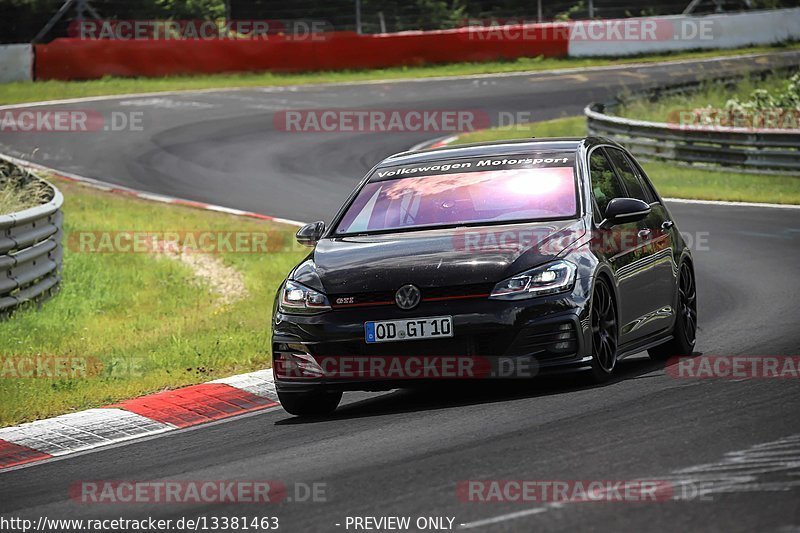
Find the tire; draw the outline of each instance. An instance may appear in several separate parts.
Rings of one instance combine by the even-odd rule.
[[[678,356],[688,356],[692,354],[696,343],[697,319],[697,299],[695,277],[691,265],[687,262],[683,262],[680,267],[679,274],[678,297],[678,306],[676,320],[673,330],[673,338],[669,341],[648,350],[649,358],[659,361]]]
[[[304,417],[325,416],[334,412],[341,400],[343,392],[282,392],[278,391],[278,398],[283,408],[289,413],[296,416]]]
[[[616,361],[618,342],[618,334],[617,313],[613,293],[604,278],[598,278],[593,293],[591,303],[592,351],[591,369],[588,377],[592,383],[601,383],[607,381],[612,376]]]

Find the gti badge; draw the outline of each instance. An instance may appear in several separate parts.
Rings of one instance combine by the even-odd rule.
[[[415,285],[407,284],[398,289],[395,296],[395,301],[399,308],[406,310],[414,309],[419,303],[421,299],[421,294],[419,289]]]

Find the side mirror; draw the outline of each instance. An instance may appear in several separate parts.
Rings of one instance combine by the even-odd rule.
[[[321,239],[325,229],[325,224],[322,220],[312,223],[303,226],[296,234],[297,242],[302,245],[312,247]]]
[[[651,206],[642,200],[631,198],[615,198],[608,203],[605,213],[605,218],[599,226],[603,229],[608,229],[616,225],[626,223],[639,221],[647,217],[651,211]]]

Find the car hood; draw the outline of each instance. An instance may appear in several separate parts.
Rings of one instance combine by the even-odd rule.
[[[313,256],[316,271],[325,291],[330,294],[355,293],[395,290],[405,284],[414,284],[420,287],[438,287],[494,283],[551,260],[585,233],[584,223],[580,220],[427,230],[364,236],[352,236],[323,239],[316,246]]]

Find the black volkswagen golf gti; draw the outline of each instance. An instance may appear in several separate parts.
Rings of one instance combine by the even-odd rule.
[[[273,315],[273,369],[279,398],[287,412],[297,415],[321,415],[334,411],[346,390],[383,390],[449,379],[526,378],[552,371],[582,371],[596,382],[608,379],[619,359],[647,349],[653,359],[692,353],[697,321],[693,259],[670,213],[639,164],[624,148],[607,139],[591,137],[583,139],[545,139],[489,143],[394,155],[375,166],[353,192],[328,227],[321,221],[303,227],[297,234],[298,241],[314,249],[291,273],[277,293]]]

